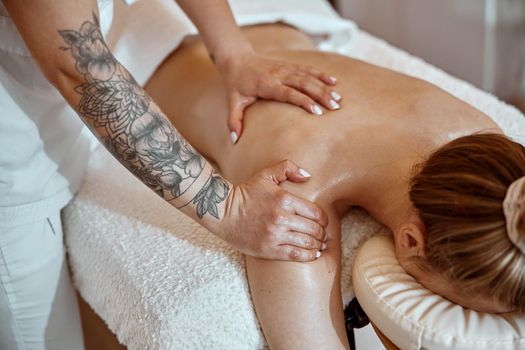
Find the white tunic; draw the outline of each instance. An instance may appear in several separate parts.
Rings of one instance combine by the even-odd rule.
[[[0,0],[0,226],[13,226],[31,222],[50,216],[65,206],[79,187],[85,167],[90,155],[91,139],[81,120],[54,87],[45,79]],[[100,19],[103,33],[108,33],[113,13],[113,0],[99,0]]]

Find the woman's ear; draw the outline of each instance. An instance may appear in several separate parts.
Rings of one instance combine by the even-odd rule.
[[[424,234],[422,225],[418,223],[411,222],[404,225],[393,234],[395,235],[396,249],[399,257],[407,258],[416,257],[425,257],[424,240]]]

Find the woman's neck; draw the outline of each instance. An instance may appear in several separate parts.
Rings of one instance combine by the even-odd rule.
[[[363,207],[375,219],[392,230],[395,231],[405,223],[413,213],[414,208],[409,197],[411,169],[413,168],[414,160],[401,161],[396,162],[395,166],[390,166],[381,171],[376,169],[375,174],[370,174],[366,179],[362,179],[359,186],[361,190],[356,201],[357,205]]]

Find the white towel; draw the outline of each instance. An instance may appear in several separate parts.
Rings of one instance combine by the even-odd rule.
[[[87,172],[83,186],[73,202],[65,210],[65,223],[66,239],[75,282],[81,294],[129,349],[260,349],[265,343],[250,300],[243,256],[161,200],[130,174],[101,147],[94,155]],[[432,82],[470,103],[494,118],[507,134],[519,138],[525,145],[525,119],[521,113],[491,96],[365,33],[360,32],[359,40],[351,45],[338,44],[337,49],[370,62],[414,75]],[[351,290],[351,267],[357,248],[373,234],[388,234],[388,231],[361,211],[354,211],[343,219],[343,263],[342,286],[345,304],[354,296]],[[281,7],[280,13],[291,12],[286,17],[293,17],[294,7],[284,12]],[[325,34],[331,34],[330,25],[326,20]],[[262,0],[258,3],[275,3]],[[264,11],[259,7],[259,16]]]
[[[126,0],[131,6],[125,6],[120,2],[115,3],[116,13],[113,20],[112,30],[108,37],[108,41],[114,55],[133,75],[139,84],[144,84],[162,61],[179,45],[186,36],[198,34],[196,28],[173,0]],[[236,22],[243,26],[265,23],[282,22],[296,27],[313,36],[327,36],[319,43],[322,49],[336,50],[340,47],[349,45],[355,35],[357,28],[353,22],[342,19],[325,0],[229,0]]]

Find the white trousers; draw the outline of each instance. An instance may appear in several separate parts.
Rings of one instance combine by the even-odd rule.
[[[63,350],[84,349],[82,333],[77,301],[68,271],[63,245],[63,235],[60,212],[55,215],[40,221],[14,227],[0,227],[0,350]]]

